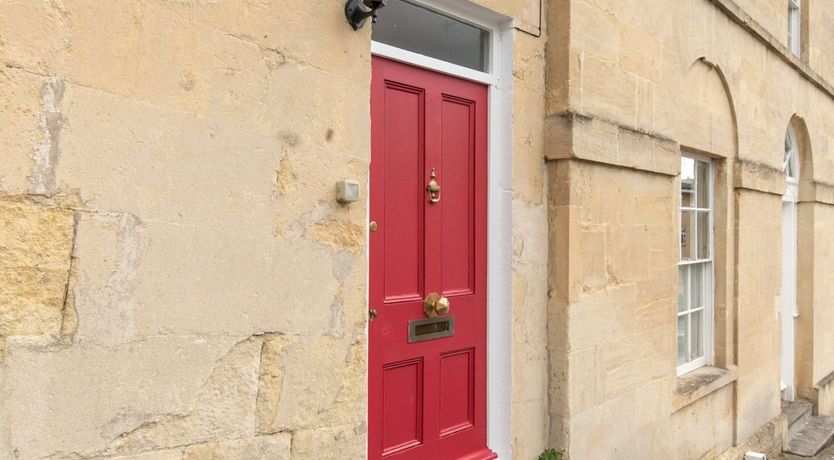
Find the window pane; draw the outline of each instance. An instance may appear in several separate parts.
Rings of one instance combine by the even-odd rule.
[[[703,276],[704,264],[690,265],[691,286],[690,291],[690,308],[693,309],[703,307],[704,280]]]
[[[697,226],[698,224],[697,233],[697,259],[708,259],[711,257],[710,248],[710,237],[711,233],[710,222],[710,213],[705,211],[706,212],[697,212]]]
[[[711,190],[710,164],[703,161],[698,161],[696,164],[697,198],[697,207],[702,208],[709,208],[710,206],[709,194]]]
[[[686,261],[695,259],[696,255],[695,249],[696,245],[693,239],[695,236],[695,217],[693,211],[682,211],[681,214],[680,244],[681,248],[681,260]]]
[[[681,207],[694,207],[695,179],[695,160],[690,158],[682,157],[681,160]]]
[[[488,71],[488,66],[489,31],[440,14],[432,10],[400,0],[389,0],[384,8],[378,10],[378,18],[372,29],[372,40],[480,71]]]
[[[689,361],[691,361],[701,357],[705,354],[703,353],[704,339],[703,335],[704,321],[704,312],[703,310],[692,313],[690,318],[691,324],[691,340]]]
[[[689,360],[687,359],[688,353],[688,344],[687,321],[688,315],[678,316],[677,325],[677,364],[680,365],[684,364]]]
[[[679,267],[679,276],[678,299],[678,312],[684,311],[688,309],[687,304],[687,296],[689,281],[689,266],[684,265]]]

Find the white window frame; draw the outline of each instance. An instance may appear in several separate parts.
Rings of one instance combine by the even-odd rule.
[[[708,228],[710,229],[708,242],[709,258],[693,260],[682,260],[680,237],[677,238],[679,251],[678,268],[678,279],[680,279],[680,267],[701,265],[705,267],[703,277],[703,299],[704,303],[703,314],[703,356],[677,366],[677,318],[683,315],[691,315],[693,310],[678,312],[677,300],[675,304],[676,317],[675,324],[675,357],[677,376],[683,375],[706,365],[713,363],[714,355],[714,301],[715,293],[714,289],[715,257],[714,247],[715,233],[715,208],[714,204],[715,186],[715,165],[711,158],[683,151],[680,157],[705,162],[709,165],[709,174],[708,208],[684,207],[680,201],[678,208],[678,235],[681,235],[682,226],[681,219],[683,211],[693,211],[693,215],[698,216],[694,211],[707,211],[709,215]],[[687,236],[697,243],[697,223],[693,228],[695,234]],[[679,179],[678,196],[679,201],[682,193],[682,174]],[[691,281],[687,281],[687,299],[689,298],[692,285]],[[686,338],[691,343],[691,325]],[[693,194],[697,195],[697,190],[693,190]],[[682,286],[678,286],[679,291]]]
[[[800,56],[801,52],[801,0],[788,0],[788,49],[797,56]]]
[[[800,171],[799,152],[796,133],[792,123],[788,128],[785,141],[785,150],[783,160],[783,169],[786,173],[786,180],[787,186],[785,194],[785,199],[797,202],[799,198],[799,183]],[[792,173],[792,175],[788,173],[789,169]]]

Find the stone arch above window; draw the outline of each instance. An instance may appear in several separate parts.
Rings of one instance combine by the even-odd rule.
[[[782,165],[786,180],[786,192],[795,192],[796,199],[804,201],[814,200],[815,192],[814,188],[813,159],[809,135],[805,122],[801,117],[794,115],[789,122],[786,129],[784,147],[782,154]],[[789,190],[792,186],[795,190]]]
[[[692,64],[686,73],[680,87],[676,123],[676,137],[681,145],[719,157],[734,157],[736,152],[736,119],[731,95],[720,68],[703,57]]]

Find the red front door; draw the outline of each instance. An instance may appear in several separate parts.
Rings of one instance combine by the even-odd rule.
[[[370,219],[377,227],[370,234],[370,307],[377,315],[369,325],[369,459],[488,459],[496,457],[486,446],[486,346],[487,90],[486,86],[374,56],[371,94],[372,152],[370,187]],[[448,313],[429,319],[423,301],[433,293],[448,299]]]

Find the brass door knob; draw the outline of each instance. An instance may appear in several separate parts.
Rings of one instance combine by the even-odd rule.
[[[428,317],[445,316],[450,311],[450,303],[448,298],[440,296],[439,294],[432,292],[424,299],[424,312]]]

